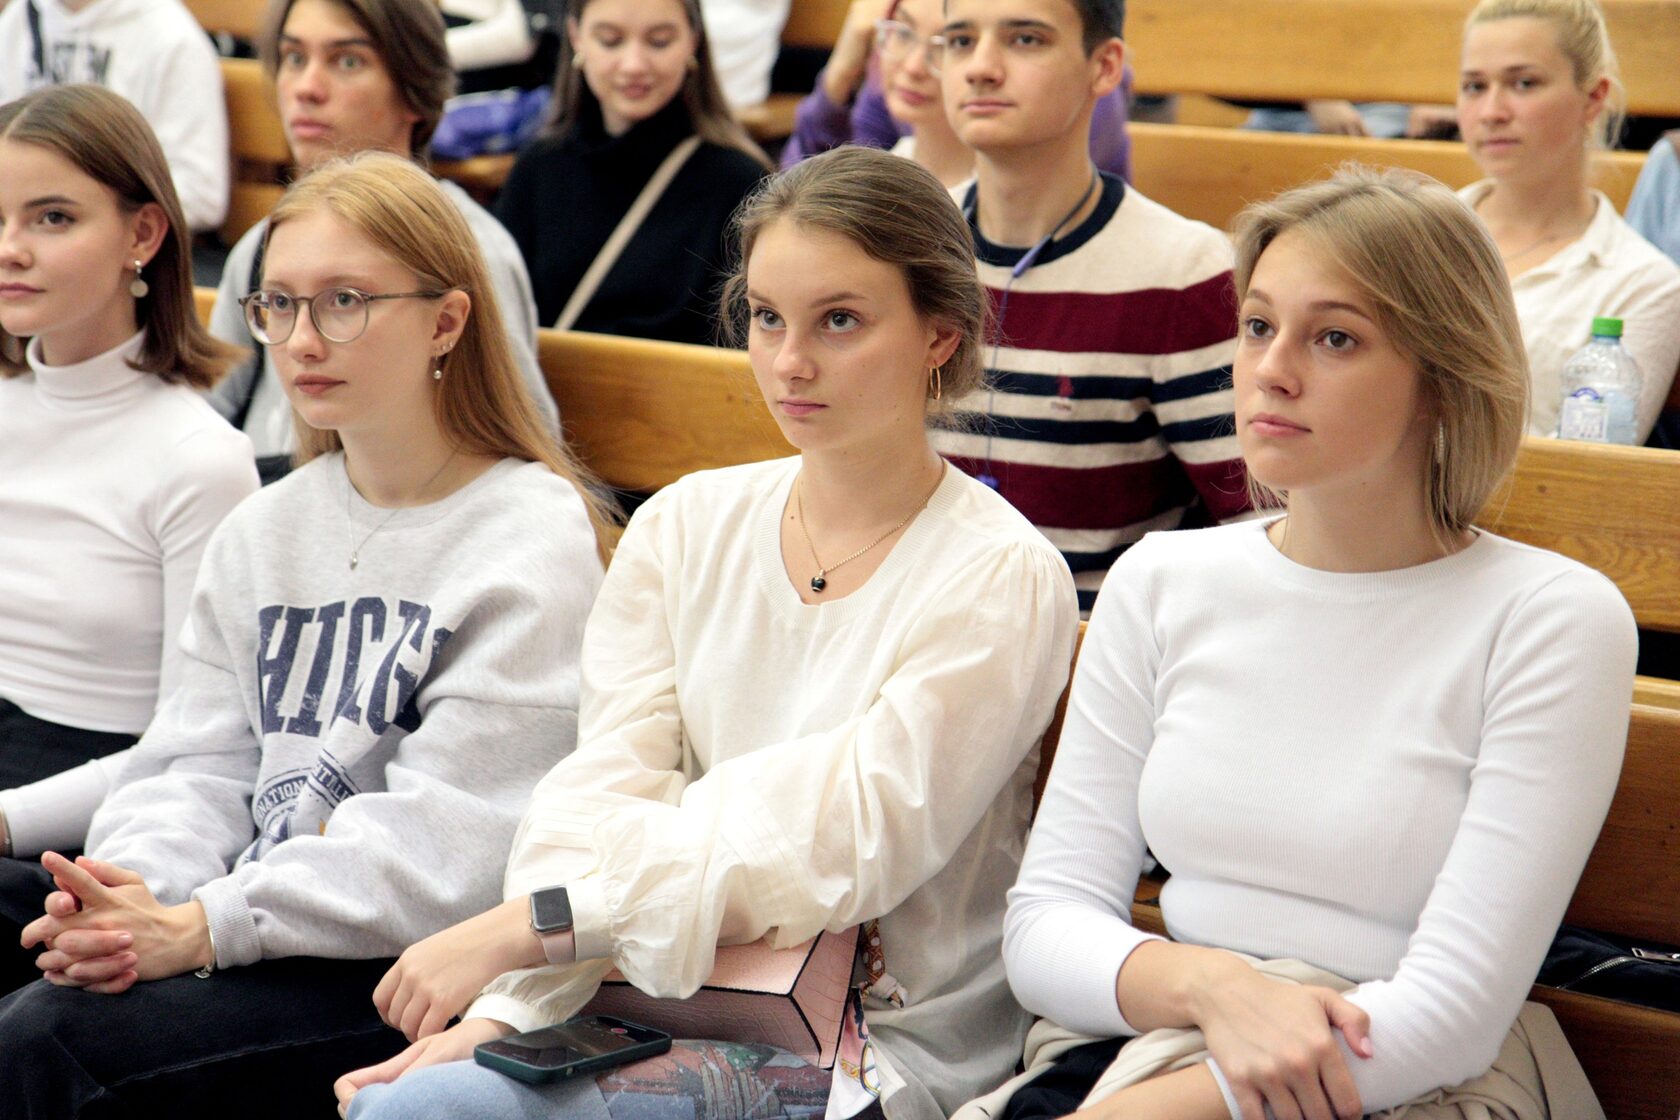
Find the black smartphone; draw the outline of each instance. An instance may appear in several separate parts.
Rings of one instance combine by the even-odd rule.
[[[669,1051],[673,1039],[666,1032],[607,1016],[574,1017],[565,1022],[478,1045],[473,1052],[476,1063],[529,1083],[540,1083],[593,1073]]]

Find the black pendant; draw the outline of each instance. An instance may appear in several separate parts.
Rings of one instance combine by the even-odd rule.
[[[813,576],[810,582],[810,586],[813,593],[820,593],[826,588],[826,580],[823,575],[819,575]]]

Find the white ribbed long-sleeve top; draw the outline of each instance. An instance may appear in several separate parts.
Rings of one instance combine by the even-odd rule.
[[[1628,717],[1637,636],[1628,606],[1608,579],[1570,560],[1484,533],[1454,556],[1400,570],[1363,574],[1316,571],[1287,560],[1253,523],[1148,536],[1113,568],[1098,599],[1079,661],[1064,733],[1005,922],[1005,958],[1013,989],[1026,1007],[1071,1028],[1108,1036],[1134,1033],[1116,1004],[1115,979],[1128,954],[1148,937],[1129,924],[1129,909],[1146,844],[1171,874],[1160,901],[1173,938],[1269,958],[1296,957],[1359,982],[1350,998],[1371,1014],[1374,1057],[1361,1060],[1342,1045],[1368,1113],[1485,1072],[1519,1010],[1583,867],[1616,786]]]

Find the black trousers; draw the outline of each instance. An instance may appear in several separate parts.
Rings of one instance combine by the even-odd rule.
[[[1061,1056],[1050,1069],[1016,1092],[1002,1112],[1000,1120],[1052,1120],[1074,1113],[1101,1076],[1113,1062],[1127,1038],[1115,1038],[1086,1044],[1071,1050]]]
[[[0,859],[0,951],[6,980],[29,980],[0,1000],[0,1120],[50,1120],[169,1117],[322,1118],[334,1117],[333,1081],[347,1071],[387,1059],[406,1045],[403,1036],[382,1024],[370,999],[392,959],[352,961],[289,957],[216,973],[204,980],[192,974],[139,984],[119,996],[97,995],[29,978],[38,950],[23,952],[16,946],[20,927],[38,916],[52,880],[36,863]]]
[[[9,789],[45,778],[132,745],[136,738],[131,734],[99,732],[52,723],[30,715],[10,701],[0,698],[0,789]]]

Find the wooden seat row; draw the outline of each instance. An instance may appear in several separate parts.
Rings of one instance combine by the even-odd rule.
[[[1463,25],[1473,0],[1129,0],[1126,15],[1126,36],[1137,92],[1155,94],[1194,93],[1245,100],[1299,100],[1319,98],[1435,104],[1451,102],[1455,98]],[[1680,115],[1680,84],[1674,80],[1674,59],[1680,56],[1680,6],[1669,0],[1602,0],[1632,114]]]

